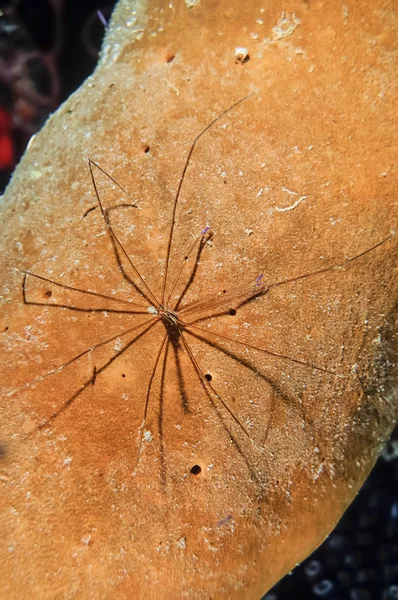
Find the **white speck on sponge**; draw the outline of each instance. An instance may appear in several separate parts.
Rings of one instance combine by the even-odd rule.
[[[143,434],[143,439],[147,442],[151,442],[153,439],[153,437],[150,431],[149,430],[145,430]]]
[[[185,536],[184,536],[180,538],[177,543],[177,547],[181,549],[185,549],[186,547],[186,540]]]

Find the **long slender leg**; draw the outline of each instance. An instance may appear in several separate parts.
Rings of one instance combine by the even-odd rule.
[[[211,236],[204,237],[209,232],[209,228],[207,228],[202,231],[202,235],[197,237],[188,249],[184,256],[183,261],[172,286],[167,298],[166,306],[170,306],[171,297],[179,281],[183,271],[186,266],[188,260],[197,246],[195,262],[190,276],[173,309],[175,311],[176,311],[183,298],[192,284],[196,274],[201,254],[205,243]]]
[[[221,402],[233,419],[239,426],[252,443],[257,448],[250,436],[243,426],[226,405],[226,404],[206,379],[187,342],[183,337],[183,343],[199,380],[203,387],[204,392],[208,398],[217,416],[233,445],[245,463],[250,473],[253,480],[259,484],[259,480],[253,468],[236,438],[225,422],[223,417],[216,403],[212,394],[213,393],[217,399]],[[212,393],[210,393],[209,388],[210,388]]]
[[[156,372],[163,349],[168,338],[167,331],[164,336],[158,351],[152,372],[150,377],[147,390],[145,402],[143,419],[141,425],[139,429],[139,440],[137,456],[135,467],[133,471],[134,476],[137,472],[138,466],[141,454],[143,436],[146,423],[150,397],[152,386]]]
[[[105,210],[105,216],[108,220],[110,211],[122,208],[138,208],[135,201],[128,192],[121,184],[96,162],[91,161],[96,167],[100,171],[118,187],[131,201],[131,203],[121,203],[114,207]],[[141,296],[151,304],[152,302],[136,283],[129,277],[125,270],[121,261],[117,244],[114,238],[110,237],[118,265],[123,277],[134,287]],[[90,212],[96,208],[96,205],[87,210],[83,216],[86,217]],[[94,184],[95,190],[97,194],[97,186]],[[97,206],[102,207],[97,202]]]
[[[220,334],[209,329],[205,329],[196,325],[187,324],[183,326],[188,331],[191,329],[197,330],[208,335],[242,346],[261,352],[273,357],[289,361],[302,366],[329,374],[338,377],[342,376],[333,371],[305,361],[303,361],[287,355],[277,353],[265,348],[261,347]]]
[[[49,426],[53,421],[68,409],[87,387],[96,383],[98,376],[102,373],[116,360],[122,355],[139,339],[143,336],[156,324],[157,320],[151,323],[146,329],[131,340],[124,348],[117,352],[117,354],[109,359],[103,366],[98,369],[95,369],[94,375],[85,381],[80,387],[59,409],[55,411],[44,421],[37,426],[39,430]]]
[[[231,417],[251,442],[254,443],[250,435],[247,430],[244,426],[239,420],[227,404],[214,388],[214,387],[206,378],[204,374],[196,360],[188,344],[182,331],[180,329],[180,335],[183,342],[185,348],[191,360],[195,367],[195,369],[200,376],[201,383],[207,388],[211,390],[216,398],[220,402]]]
[[[147,293],[139,286],[137,282],[132,279],[126,270],[123,264],[122,259],[121,252],[118,244],[114,237],[110,236],[110,240],[112,245],[113,250],[119,270],[123,278],[137,291],[139,295],[151,305],[153,301]],[[105,212],[106,218],[109,219],[109,213],[114,209],[106,209]]]
[[[101,312],[105,311],[110,312],[115,312],[127,314],[147,314],[146,306],[118,298],[67,285],[34,273],[29,271],[21,270],[24,275],[22,283],[22,290],[23,302],[27,305],[43,306],[52,307],[50,306],[65,308],[78,311],[87,312]],[[48,302],[37,302],[28,300],[27,293],[27,277],[32,277],[38,280],[46,282],[65,290],[82,294],[91,297],[103,299],[122,304],[126,306],[126,310],[112,309],[107,307],[95,308],[83,308],[70,305]],[[138,309],[139,310],[127,310],[127,306]]]
[[[131,196],[127,190],[113,177],[104,169],[97,163],[93,161],[91,161],[96,167],[97,168],[111,180],[119,189],[125,193],[127,197],[131,200],[132,204],[126,204],[126,206],[137,208],[136,202]]]
[[[270,289],[308,278],[317,275],[334,271],[344,270],[349,264],[359,259],[372,252],[392,239],[391,235],[385,238],[367,249],[352,257],[347,258],[344,262],[336,265],[329,266],[310,272],[302,274],[298,276],[267,284],[267,288]]]
[[[306,415],[300,402],[294,402],[295,399],[287,395],[287,394],[277,382],[267,375],[246,358],[239,356],[232,351],[227,349],[212,341],[205,338],[197,333],[187,330],[185,330],[187,334],[191,336],[205,344],[209,347],[222,353],[226,356],[247,369],[256,376],[259,377],[267,384],[271,387],[273,394],[281,398],[286,406],[291,407],[300,412],[303,421],[304,421],[314,429],[314,422]],[[269,418],[273,418],[271,414]]]
[[[223,298],[221,291],[217,296],[200,301],[193,304],[183,306],[179,312],[179,315],[184,315],[184,317],[195,315],[203,311],[215,309],[236,300],[243,300],[244,303],[252,298],[263,295],[274,288],[322,274],[335,271],[343,270],[353,262],[372,252],[385,243],[391,240],[391,236],[388,236],[376,244],[356,255],[347,259],[345,262],[335,265],[328,266],[323,268],[279,281],[268,283],[256,280],[255,284],[250,284],[240,292],[237,293],[236,287],[231,296],[226,294]]]
[[[108,232],[110,236],[118,246],[133,269],[141,284],[155,305],[159,308],[159,303],[151,290],[139,272],[130,256],[128,254],[112,227],[101,200],[97,185],[94,176],[93,165],[103,171],[93,160],[89,159],[89,166],[92,182],[100,209]]]
[[[23,390],[34,386],[48,377],[59,373],[72,364],[84,356],[97,349],[119,338],[121,338],[151,323],[150,328],[160,320],[151,318],[139,324],[91,346],[78,354],[59,367],[55,368],[36,378],[34,380],[7,393],[6,396],[10,397]]]
[[[163,287],[162,291],[161,304],[164,305],[165,296],[170,258],[171,249],[176,218],[177,207],[182,187],[191,158],[196,145],[199,140],[212,126],[224,116],[251,96],[253,94],[250,94],[242,98],[225,110],[215,118],[196,136],[191,146],[187,156],[179,182],[176,194],[174,199],[172,215],[166,255],[165,272],[163,282]]]
[[[212,297],[196,302],[192,304],[183,306],[179,312],[179,316],[190,317],[204,311],[215,310],[221,307],[228,305],[230,306],[232,302],[237,303],[239,306],[268,292],[268,288],[264,286],[256,280],[257,281],[241,287],[231,292],[223,291]]]

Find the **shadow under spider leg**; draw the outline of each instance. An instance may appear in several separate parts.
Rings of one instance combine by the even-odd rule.
[[[167,339],[163,359],[161,376],[159,396],[158,430],[159,434],[160,452],[160,476],[162,485],[165,490],[167,479],[164,442],[163,437],[163,427],[164,405],[165,386],[166,372],[166,365],[168,357],[169,347],[170,342]]]
[[[304,361],[295,358],[288,355],[277,353],[265,348],[251,344],[247,342],[238,340],[213,331],[209,329],[205,329],[196,325],[190,324],[186,324],[185,328],[189,333],[189,327],[211,336],[251,349],[261,352],[269,356],[289,361],[299,365],[331,375],[338,376],[335,372],[320,366]]]
[[[390,235],[361,252],[351,257],[348,257],[343,263],[327,266],[308,273],[304,273],[298,276],[277,281],[267,285],[267,287],[270,291],[273,288],[279,287],[290,283],[295,282],[319,275],[335,271],[344,271],[352,263],[374,251],[392,239],[392,235]]]
[[[149,325],[147,332],[158,320],[149,319],[137,325],[132,327],[87,348],[70,359],[58,367],[54,368],[24,385],[13,390],[6,395],[10,397],[21,391],[32,387],[51,376],[59,373],[78,360],[89,353],[129,334],[144,326]],[[96,370],[96,374],[100,373]],[[92,381],[93,377],[89,380]]]
[[[304,409],[300,402],[293,397],[288,395],[277,382],[265,373],[258,367],[249,360],[237,355],[232,351],[225,348],[216,343],[211,341],[200,335],[185,328],[186,333],[210,347],[222,353],[233,360],[238,364],[244,367],[260,378],[271,387],[274,397],[281,398],[284,403],[290,408],[292,407],[300,413],[302,420],[306,422],[311,429],[313,434],[315,430],[315,423],[304,413]],[[262,441],[263,443],[267,439],[268,433],[275,411],[275,401],[273,401],[273,408],[268,420],[264,436]]]
[[[177,373],[177,377],[180,391],[181,401],[182,407],[185,414],[188,414],[190,411],[189,404],[189,400],[185,384],[184,376],[179,353],[180,349],[179,339],[177,335],[170,334],[169,337],[172,347],[174,355]]]
[[[186,315],[190,316],[208,312],[207,316],[199,317],[195,317],[194,320],[183,324],[189,324],[204,321],[210,318],[215,318],[224,315],[231,314],[231,309],[235,311],[266,294],[269,290],[264,287],[258,287],[256,283],[240,286],[239,290],[235,290],[228,293],[225,289],[216,296],[206,298],[202,301],[197,301],[191,304],[185,305],[179,312],[179,316],[186,318]],[[225,306],[229,307],[228,311],[216,312]]]
[[[196,319],[190,322],[181,319],[180,323],[188,332],[190,327],[197,330],[204,334],[211,335],[230,342],[236,344],[259,351],[274,357],[290,361],[294,363],[332,375],[340,376],[333,371],[315,364],[300,360],[291,356],[275,352],[269,349],[260,347],[222,334],[208,329],[204,329],[194,323],[205,321],[221,315],[220,313],[212,314],[212,310],[216,311],[218,307],[229,303],[233,300],[239,300],[238,308],[243,306],[255,299],[259,300],[275,288],[306,279],[311,277],[336,271],[343,271],[355,261],[374,251],[392,238],[388,237],[362,252],[352,257],[350,257],[343,263],[329,266],[291,278],[286,279],[268,284],[264,284],[260,290],[249,293],[244,298],[244,294],[239,294],[217,300],[221,293],[212,300],[207,300],[205,305],[199,302],[187,307],[183,307],[179,312],[179,316],[193,316],[205,310],[211,312],[207,316]]]
[[[207,380],[181,330],[180,332],[181,338],[186,351],[190,359],[202,388],[210,403],[216,415],[229,438],[238,453],[244,461],[253,480],[258,484],[260,483],[259,479],[249,460],[244,451],[231,430],[225,422],[224,418],[220,411],[214,398],[217,398],[230,416],[244,434],[257,450],[259,450],[248,432],[227,404],[215,389],[213,385]]]
[[[95,385],[99,375],[102,373],[113,363],[128,350],[142,337],[151,330],[154,325],[160,321],[158,319],[154,320],[152,318],[150,323],[147,321],[131,329],[129,333],[145,325],[148,325],[144,330],[138,334],[104,364],[99,368],[94,367],[93,375],[83,383],[77,391],[63,403],[59,409],[55,411],[41,423],[36,428],[40,430],[52,424],[56,418],[57,418],[67,410],[82,393],[87,387]],[[59,372],[86,354],[95,349],[108,343],[121,336],[121,333],[100,343],[84,351],[57,369],[42,376],[37,382],[42,380],[48,376]],[[28,384],[31,387],[34,383]]]
[[[110,239],[117,264],[120,272],[122,276],[138,293],[141,296],[151,305],[153,302],[148,293],[144,292],[138,284],[130,277],[125,268],[122,261],[122,257],[119,249],[119,245],[113,235],[111,235]],[[105,211],[105,215],[108,222],[110,226],[109,212],[110,212],[119,208],[124,205],[119,205],[115,207],[110,208]],[[125,251],[124,253],[126,256],[127,254]]]

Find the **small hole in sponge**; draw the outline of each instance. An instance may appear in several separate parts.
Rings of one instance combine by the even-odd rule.
[[[205,379],[210,382],[211,380],[212,382],[212,375],[210,373],[206,373],[208,374],[205,374]]]
[[[200,466],[196,464],[190,469],[191,474],[195,475],[199,475],[200,474],[202,470]]]
[[[175,55],[170,53],[170,54],[167,55],[166,60],[167,63],[171,63],[174,60],[175,56]]]
[[[147,153],[150,151],[150,146],[148,145],[144,148],[144,152]]]
[[[45,297],[50,298],[52,295],[52,291],[48,290],[49,291],[45,291],[44,294]]]
[[[231,316],[235,316],[237,311],[235,310],[237,309],[231,308],[230,307],[229,311],[228,311]]]

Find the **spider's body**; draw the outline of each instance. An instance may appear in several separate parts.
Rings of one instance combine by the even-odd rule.
[[[174,330],[175,329],[178,328],[179,322],[178,313],[177,313],[173,310],[166,307],[161,306],[158,312],[164,324],[168,327],[172,326]]]

